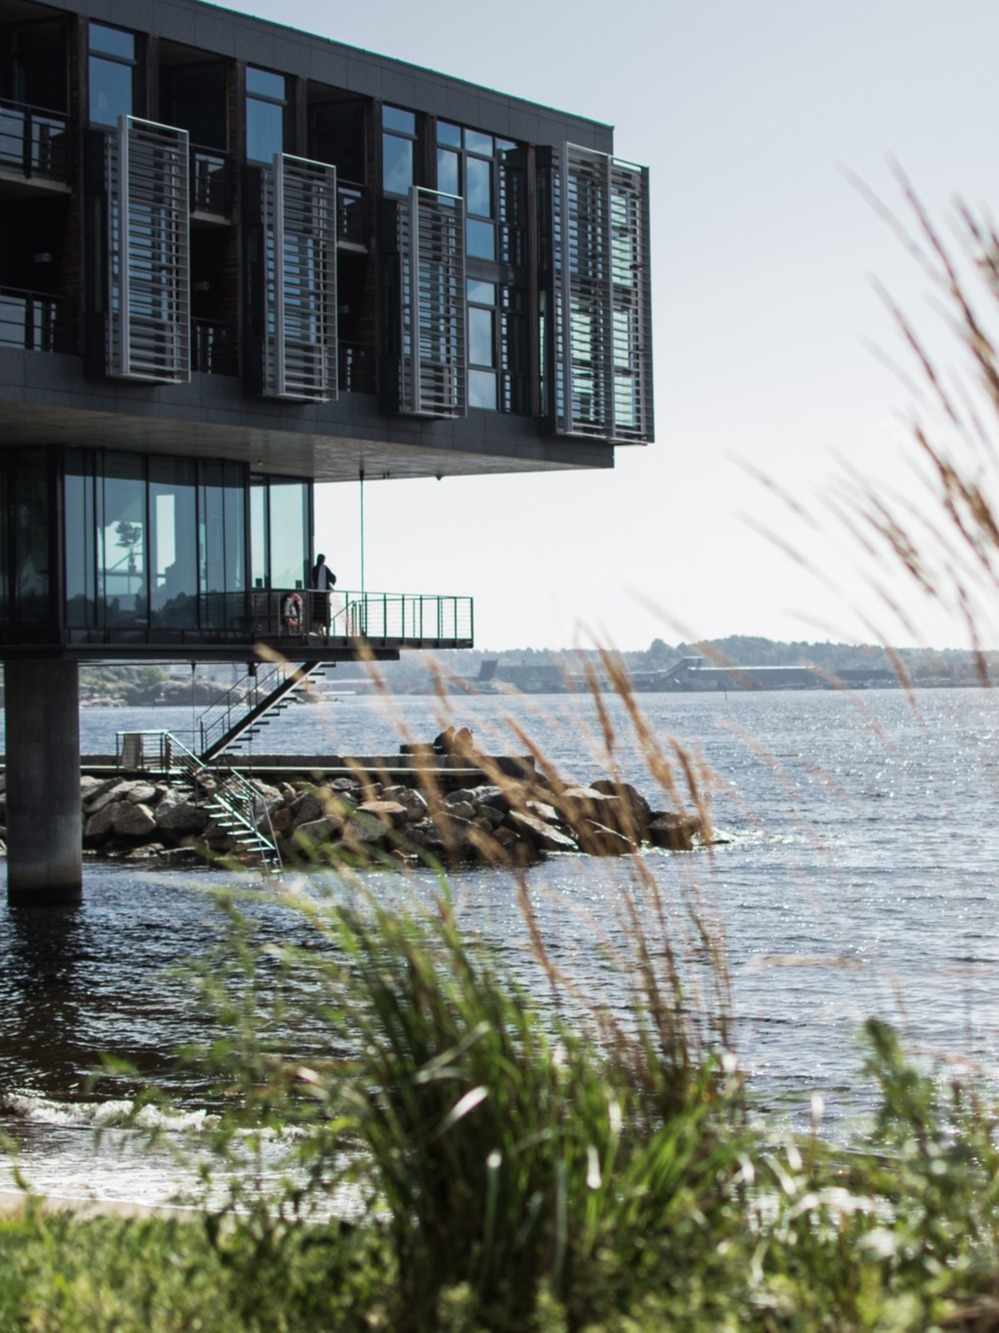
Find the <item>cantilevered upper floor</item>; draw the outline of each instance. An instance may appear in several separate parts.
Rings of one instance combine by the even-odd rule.
[[[609,127],[193,0],[0,0],[0,398],[4,425],[0,447],[57,446],[222,460],[264,475],[319,480],[446,475],[612,465],[615,447],[652,440],[653,416],[647,172],[615,157]]]

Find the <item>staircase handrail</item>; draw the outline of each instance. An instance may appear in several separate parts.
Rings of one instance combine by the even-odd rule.
[[[242,691],[247,680],[253,681],[255,690],[259,691],[261,686],[267,688],[277,675],[284,673],[284,663],[272,663],[267,669],[247,674],[239,681],[234,684],[218,699],[201,713],[197,720],[196,730],[200,737],[201,752],[208,750],[216,738],[232,728],[235,710],[246,707],[246,698]]]
[[[251,836],[265,865],[271,857],[280,870],[282,861],[267,802],[252,784],[237,769],[224,764],[224,777],[207,799],[214,800],[242,825]],[[172,773],[184,773],[195,782],[204,773],[218,780],[216,770],[202,762],[200,758],[172,733],[166,730],[149,730],[133,734],[156,738],[159,745],[160,770],[168,776]],[[269,836],[262,834],[256,819],[256,804],[259,799],[262,803]]]

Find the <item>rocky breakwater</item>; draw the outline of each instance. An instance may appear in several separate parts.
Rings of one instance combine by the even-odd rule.
[[[474,767],[462,768],[482,778],[452,790],[442,790],[440,769],[415,767],[406,782],[377,781],[369,772],[318,781],[313,777],[271,783],[255,776],[249,780],[256,797],[245,812],[261,832],[277,844],[285,865],[406,863],[417,864],[525,866],[556,852],[618,857],[649,846],[685,851],[712,839],[698,814],[657,810],[632,785],[606,777],[584,786],[539,773],[528,760],[512,777],[500,761],[477,755]],[[233,831],[224,806],[224,776],[207,773],[187,785],[137,777],[81,777],[84,847],[94,854],[129,860],[174,859],[195,856],[231,861],[254,861],[249,838]],[[0,822],[4,813],[4,798],[0,794]]]
[[[711,838],[697,814],[656,810],[632,785],[606,778],[585,786],[552,781],[538,774],[477,783],[443,793],[427,774],[416,772],[414,785],[378,782],[365,775],[320,782],[301,780],[271,784],[256,777],[253,816],[259,830],[278,844],[284,864],[440,863],[449,866],[475,865],[524,866],[556,852],[611,856],[633,853],[644,845],[686,851]],[[250,855],[247,846],[234,837],[212,803],[211,781],[204,788],[170,786],[137,779],[83,779],[84,845],[100,854],[136,859],[194,854],[240,860]]]

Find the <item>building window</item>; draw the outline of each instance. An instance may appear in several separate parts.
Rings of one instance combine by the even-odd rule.
[[[236,462],[86,450],[68,452],[65,476],[66,536],[66,619],[71,629],[203,631],[230,636],[245,634],[247,620],[246,577],[248,549],[246,517],[247,469]],[[298,555],[300,572],[307,558],[306,538],[301,534]]]
[[[496,311],[497,289],[496,284],[472,279],[468,283],[468,346],[469,368],[468,400],[470,407],[496,410],[498,406],[497,383],[497,360]]]
[[[308,482],[255,476],[251,478],[250,513],[251,575],[255,589],[269,588],[289,590],[303,588],[310,559],[308,545],[309,540],[311,488]]]
[[[91,123],[106,126],[116,126],[121,115],[132,115],[135,109],[135,93],[137,62],[135,36],[129,32],[95,23],[89,25],[89,114]]]
[[[415,169],[417,133],[415,113],[388,106],[382,108],[382,178],[383,190],[386,194],[407,195],[416,182]]]
[[[247,65],[246,72],[246,155],[248,161],[271,163],[275,155],[283,152],[285,145],[285,110],[287,103],[287,82],[284,76]]]
[[[466,218],[468,329],[468,406],[489,410],[517,413],[529,412],[528,389],[525,149],[516,143],[445,121],[436,122],[437,189],[463,198]]]

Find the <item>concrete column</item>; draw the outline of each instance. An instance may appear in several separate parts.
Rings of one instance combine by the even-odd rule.
[[[6,662],[4,671],[5,693],[8,898],[13,904],[78,902],[82,895],[82,838],[80,784],[79,693],[78,665],[73,661]]]

